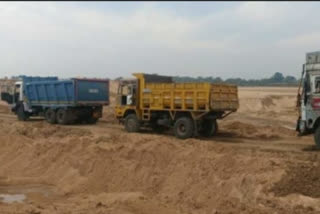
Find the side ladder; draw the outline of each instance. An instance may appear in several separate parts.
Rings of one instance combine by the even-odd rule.
[[[144,109],[142,112],[142,120],[149,121],[151,116],[150,114],[150,110],[148,109]]]

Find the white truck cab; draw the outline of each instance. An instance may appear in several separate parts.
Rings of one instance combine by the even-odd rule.
[[[299,89],[297,106],[299,110],[299,116],[297,124],[297,131],[302,135],[314,133],[316,146],[320,149],[320,50],[319,52],[306,53],[306,62],[303,66],[301,82]]]
[[[14,103],[16,103],[20,101],[23,101],[23,82],[21,81],[17,81],[14,86]]]

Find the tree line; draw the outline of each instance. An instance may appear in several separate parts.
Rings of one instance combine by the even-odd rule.
[[[300,80],[297,79],[293,76],[284,76],[281,72],[277,72],[269,78],[257,79],[250,79],[248,80],[240,78],[230,78],[223,80],[222,78],[218,77],[198,77],[178,76],[174,76],[173,79],[176,82],[201,82],[220,83],[224,83],[235,84],[239,86],[296,86],[298,85]]]
[[[174,82],[202,82],[219,83],[223,83],[234,84],[240,86],[298,86],[300,81],[300,79],[296,79],[296,77],[288,75],[289,76],[285,76],[281,73],[279,72],[275,72],[270,78],[256,79],[250,79],[248,80],[240,78],[229,78],[224,80],[220,77],[216,77],[208,76],[210,77],[205,77],[197,76],[199,77],[179,76],[173,76],[172,78]],[[11,80],[16,80],[20,77],[16,76],[11,76],[11,78],[5,77],[4,80],[10,79]],[[115,78],[115,80],[119,80],[124,79],[121,77],[117,77],[119,78]]]

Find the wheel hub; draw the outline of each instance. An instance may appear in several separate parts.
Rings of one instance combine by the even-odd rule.
[[[179,131],[181,132],[185,132],[186,130],[186,128],[184,124],[180,124],[179,127]]]

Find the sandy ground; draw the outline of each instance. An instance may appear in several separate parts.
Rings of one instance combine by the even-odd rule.
[[[0,104],[0,197],[4,198],[0,204],[0,213],[16,214],[20,213],[37,214],[53,213],[58,214],[98,213],[109,214],[187,214],[274,213],[320,213],[320,177],[319,152],[315,151],[312,136],[297,137],[294,129],[297,116],[295,110],[296,88],[239,88],[240,108],[238,112],[219,122],[220,132],[216,137],[182,140],[178,140],[170,132],[163,135],[158,135],[147,131],[137,134],[126,133],[113,117],[112,106],[104,109],[104,118],[96,125],[76,125],[68,126],[50,125],[40,119],[36,119],[26,122],[19,122],[3,103]],[[113,97],[113,103],[116,86],[112,85]],[[3,202],[6,200],[19,200],[13,203]]]

